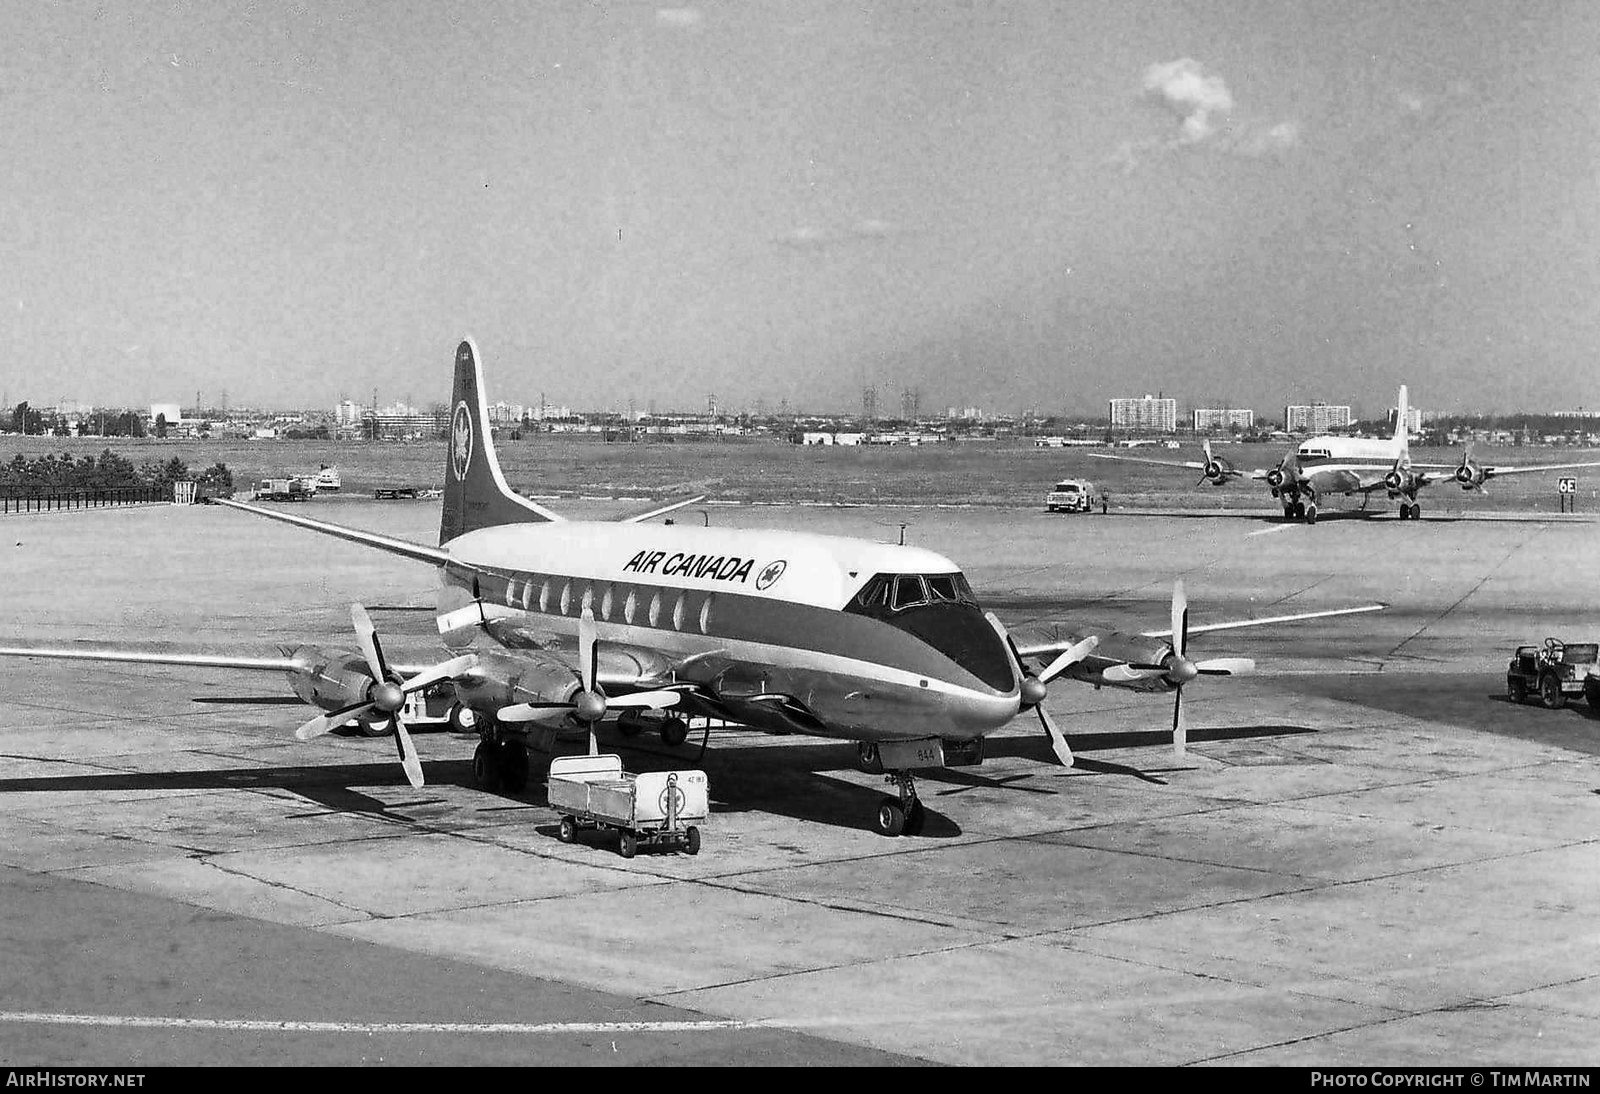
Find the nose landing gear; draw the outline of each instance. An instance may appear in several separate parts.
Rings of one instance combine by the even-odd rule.
[[[879,807],[876,819],[876,829],[882,834],[888,836],[910,835],[915,836],[922,832],[925,821],[925,810],[916,793],[914,779],[911,773],[906,771],[885,772],[885,780],[898,785],[898,797],[885,797]]]

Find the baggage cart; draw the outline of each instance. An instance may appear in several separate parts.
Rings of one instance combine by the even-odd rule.
[[[559,757],[552,760],[547,787],[549,805],[560,814],[559,840],[574,843],[580,830],[616,830],[619,834],[619,850],[624,858],[632,858],[641,846],[681,848],[691,855],[698,853],[701,843],[700,826],[708,816],[709,800],[707,774],[699,770],[634,773],[623,771],[620,756],[608,754]]]

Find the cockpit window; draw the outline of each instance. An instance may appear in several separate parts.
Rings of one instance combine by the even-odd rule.
[[[891,609],[898,611],[927,602],[921,578],[917,575],[901,575],[894,579]]]
[[[977,600],[964,576],[959,573],[941,574],[878,574],[868,581],[852,600],[847,610],[874,616],[882,616],[890,612],[898,612],[930,603],[956,603],[976,605]]]
[[[922,640],[999,691],[1014,686],[1014,662],[979,610],[976,598],[961,572],[930,574],[903,574],[881,573],[871,577],[844,610],[880,621]]]

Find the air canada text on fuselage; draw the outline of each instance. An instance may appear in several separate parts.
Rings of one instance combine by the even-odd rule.
[[[666,576],[681,576],[746,583],[754,565],[754,560],[735,556],[640,550],[623,567],[624,571],[636,574],[648,574]]]

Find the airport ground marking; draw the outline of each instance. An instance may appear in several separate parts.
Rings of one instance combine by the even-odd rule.
[[[1294,525],[1286,523],[1284,524],[1279,524],[1247,533],[1247,537],[1257,536],[1277,533],[1292,529]]]
[[[579,1033],[663,1033],[708,1032],[767,1027],[768,1023],[733,1019],[717,1020],[523,1023],[494,1022],[472,1023],[452,1022],[382,1022],[199,1018],[151,1015],[106,1015],[15,1011],[0,1011],[0,1023],[137,1028],[179,1029],[239,1032],[384,1033],[558,1034]]]

